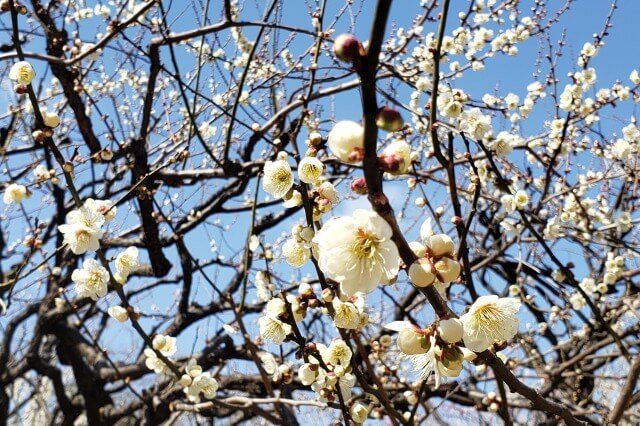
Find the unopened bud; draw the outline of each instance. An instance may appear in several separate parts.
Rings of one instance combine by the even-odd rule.
[[[365,55],[364,47],[356,37],[350,34],[342,34],[335,39],[334,46],[334,51],[337,57],[342,61],[351,63],[357,58]]]
[[[384,106],[378,112],[376,118],[376,123],[377,127],[386,131],[391,132],[395,132],[401,130],[404,125],[404,121],[402,117],[398,111],[390,107]]]
[[[351,190],[356,193],[361,195],[365,195],[367,192],[367,188],[366,181],[364,177],[360,177],[355,179],[351,182]]]

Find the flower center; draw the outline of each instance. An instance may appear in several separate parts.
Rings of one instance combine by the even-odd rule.
[[[369,259],[373,258],[376,254],[377,248],[380,241],[375,235],[368,234],[364,229],[360,228],[356,231],[356,238],[354,246],[353,251],[360,259],[365,258]]]
[[[88,231],[86,230],[80,230],[76,232],[76,238],[79,243],[84,244],[88,243],[90,239],[90,235]]]
[[[274,180],[280,183],[287,183],[289,179],[290,175],[286,170],[280,170],[276,172],[274,176]]]
[[[479,330],[486,332],[491,332],[497,328],[507,319],[504,314],[503,310],[492,304],[488,304],[477,308],[473,314],[473,319]]]

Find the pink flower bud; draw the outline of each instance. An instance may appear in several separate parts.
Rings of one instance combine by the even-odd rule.
[[[353,62],[355,58],[365,55],[364,47],[356,37],[350,34],[342,34],[335,39],[334,46],[334,52],[339,59],[345,62]]]
[[[356,193],[362,195],[366,195],[367,191],[366,181],[364,177],[360,177],[355,179],[351,182],[351,190]]]

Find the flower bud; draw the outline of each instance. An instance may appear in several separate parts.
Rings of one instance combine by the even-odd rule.
[[[450,343],[455,343],[461,340],[463,336],[463,328],[462,324],[457,318],[453,318],[440,321],[437,329],[440,336],[445,342]]]
[[[431,263],[427,259],[423,258],[419,259],[412,264],[409,269],[409,278],[412,283],[418,287],[425,287],[431,285],[435,280],[435,272]]]
[[[350,34],[341,34],[334,40],[334,51],[337,57],[342,61],[351,63],[357,58],[365,55],[366,53],[363,46],[357,38]]]
[[[400,330],[397,339],[398,348],[406,355],[413,355],[426,353],[429,350],[430,344],[428,336],[421,330],[416,327],[407,327]]]
[[[314,146],[319,145],[321,142],[322,144],[322,137],[320,133],[318,132],[311,132],[309,135],[308,142],[309,140],[309,145]]]
[[[14,90],[16,94],[23,95],[28,93],[28,89],[27,85],[20,84],[16,84],[14,87]]]
[[[117,321],[122,323],[128,320],[128,313],[126,309],[120,306],[113,306],[109,308],[108,307],[108,311],[109,315]]]
[[[179,382],[181,386],[185,387],[189,386],[192,382],[192,378],[188,375],[187,374],[183,374],[180,379]]]
[[[327,302],[331,302],[332,301],[334,297],[334,291],[328,288],[324,288],[321,295],[323,301]]]
[[[376,123],[377,127],[386,131],[391,132],[395,132],[401,130],[404,125],[404,121],[402,117],[399,112],[395,109],[385,106],[380,108],[377,114],[376,119]]]
[[[358,401],[350,408],[349,413],[352,420],[357,424],[361,424],[365,423],[369,413],[369,409],[368,405],[367,405],[362,402]]]
[[[58,115],[55,113],[45,112],[43,115],[43,121],[45,125],[46,126],[50,128],[54,128],[58,127],[60,123],[60,119]]]
[[[413,242],[409,242],[409,246],[414,253],[418,258],[421,258],[426,256],[426,248],[422,243],[415,241],[411,241]]]
[[[461,268],[459,262],[446,257],[445,257],[435,263],[435,268],[440,279],[445,283],[449,283],[456,279],[459,276]]]
[[[432,256],[438,258],[444,255],[452,255],[455,249],[454,244],[452,240],[448,235],[444,234],[438,234],[430,237],[428,244],[431,249]]]
[[[364,177],[360,177],[353,180],[350,185],[352,191],[360,195],[364,195],[367,194],[367,190],[366,181]]]

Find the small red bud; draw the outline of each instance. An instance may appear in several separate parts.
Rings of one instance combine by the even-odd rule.
[[[355,179],[351,182],[351,190],[356,193],[362,195],[366,194],[367,190],[366,181],[364,177],[360,177]]]
[[[364,47],[356,37],[350,34],[342,34],[336,38],[334,42],[334,51],[337,57],[342,61],[351,63],[357,58],[365,55]]]

